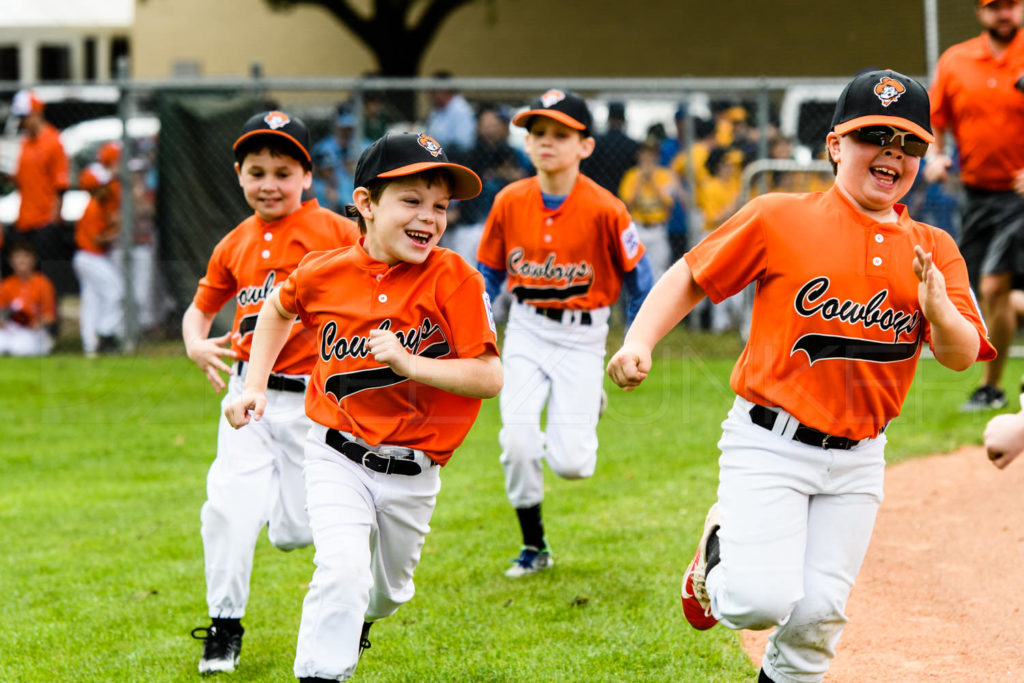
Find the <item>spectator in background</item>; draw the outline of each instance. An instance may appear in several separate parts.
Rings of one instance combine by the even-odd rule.
[[[482,192],[474,198],[457,203],[458,219],[454,225],[450,224],[442,239],[442,245],[455,251],[471,264],[475,264],[477,248],[487,216],[497,192],[506,185],[530,174],[532,167],[526,155],[509,144],[509,116],[495,104],[483,104],[477,115],[477,131],[475,143],[465,156],[465,165],[474,170],[482,180]]]
[[[78,248],[71,262],[80,284],[80,332],[84,355],[92,359],[102,352],[114,352],[119,349],[124,315],[122,302],[123,294],[123,280],[112,253],[120,232],[121,222],[120,204],[121,200],[121,189],[118,182],[102,164],[92,163],[80,173],[78,184],[80,188],[89,192],[91,196],[84,213],[75,226],[75,242]]]
[[[704,224],[699,234],[695,235],[695,243],[702,240],[734,214],[740,205],[742,188],[740,178],[743,160],[743,152],[734,148],[716,147],[710,151],[705,166],[708,175],[697,185],[696,202],[704,216]],[[697,307],[700,312],[699,318],[702,327],[716,333],[720,333],[737,327],[740,322],[742,298],[738,295],[713,305],[707,297]]]
[[[357,119],[344,104],[338,108],[334,123],[334,133],[314,144],[311,150],[315,172],[313,189],[320,205],[343,215],[345,205],[352,202],[354,167],[355,161],[368,143],[356,139]]]
[[[387,133],[391,124],[402,117],[388,104],[383,93],[378,91],[368,91],[363,94],[362,113],[364,138],[369,141],[377,140]]]
[[[476,137],[476,118],[472,107],[461,94],[450,88],[440,88],[428,91],[431,107],[427,117],[424,129],[445,148],[449,159],[460,160],[473,145]],[[446,80],[452,78],[448,71],[438,71],[432,77]]]
[[[948,48],[939,59],[930,91],[931,121],[935,138],[923,171],[929,182],[945,181],[954,162],[945,145],[945,132],[950,132],[960,152],[960,175],[966,192],[959,246],[967,265],[971,284],[977,294],[992,343],[998,353],[995,359],[985,364],[982,383],[961,407],[963,411],[997,410],[1008,404],[1001,380],[1016,327],[1010,293],[1014,276],[1024,271],[1024,143],[1024,94],[1016,86],[1024,74],[1024,35],[1020,31],[1024,13],[1020,0],[976,0],[975,12],[984,32],[978,36]]]
[[[618,194],[629,210],[649,257],[655,281],[668,269],[671,256],[668,237],[668,223],[670,215],[677,202],[682,202],[682,190],[672,170],[658,164],[660,146],[656,140],[648,139],[637,150],[637,165],[627,170],[622,177]]]
[[[52,282],[43,274],[36,271],[37,259],[31,244],[27,240],[12,241],[8,248],[10,265],[13,272],[0,283],[0,355],[25,356],[45,355],[51,351],[56,334],[57,320],[56,294]]]
[[[12,115],[20,118],[20,127],[25,134],[13,179],[20,194],[19,214],[14,227],[17,234],[31,243],[42,270],[61,292],[69,289],[67,259],[63,236],[60,228],[62,196],[69,186],[69,164],[56,128],[44,119],[44,104],[31,90],[20,90],[15,94],[10,110]]]
[[[621,102],[610,102],[608,108],[607,127],[605,132],[595,137],[594,153],[581,164],[581,171],[613,194],[618,193],[622,178],[626,171],[637,163],[637,153],[639,144],[626,133],[625,105]]]
[[[703,238],[703,217],[694,200],[697,186],[708,177],[706,162],[711,150],[717,146],[714,140],[715,127],[713,121],[697,117],[694,122],[695,143],[687,149],[685,143],[671,160],[669,166],[676,176],[684,197],[690,199],[684,203],[677,202],[669,221],[669,241],[671,249],[671,262],[675,262],[685,253],[691,242],[695,243]],[[665,152],[667,139],[662,145],[662,151]],[[694,226],[694,230],[690,231],[690,226]]]

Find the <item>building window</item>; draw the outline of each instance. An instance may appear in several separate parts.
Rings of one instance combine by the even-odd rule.
[[[111,38],[110,72],[109,77],[113,79],[117,77],[118,63],[121,58],[130,58],[130,43],[128,37],[124,36],[115,36]]]
[[[18,46],[5,45],[0,47],[0,80],[7,81],[16,81],[20,80],[20,71],[19,50]]]
[[[71,71],[71,61],[70,48],[65,45],[44,45],[39,47],[39,68],[38,79],[42,81],[51,81],[70,80],[72,76]]]

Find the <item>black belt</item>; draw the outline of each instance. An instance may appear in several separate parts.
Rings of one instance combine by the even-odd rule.
[[[800,424],[793,435],[793,439],[805,444],[825,449],[850,450],[859,444],[861,440],[853,440],[846,437],[830,435],[808,426]],[[770,408],[756,404],[749,411],[752,422],[756,425],[768,430],[772,430],[778,417],[778,412]]]
[[[306,389],[306,381],[304,380],[274,373],[271,373],[268,379],[267,388],[273,390],[297,393],[305,393]],[[246,362],[240,361],[237,366],[237,372],[238,376],[242,376],[245,370]]]
[[[352,461],[376,472],[387,474],[394,474],[412,476],[420,474],[422,470],[421,466],[413,460],[399,456],[382,454],[367,448],[356,442],[346,437],[336,429],[328,429],[326,433],[325,442]],[[412,454],[412,449],[400,449]]]
[[[577,322],[582,325],[592,325],[592,317],[590,311],[583,310],[550,308],[531,306],[537,313],[557,322],[563,322],[567,317],[571,322],[571,317],[573,313],[580,313]]]

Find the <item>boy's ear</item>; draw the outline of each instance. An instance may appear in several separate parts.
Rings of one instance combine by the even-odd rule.
[[[241,171],[241,167],[239,163],[235,162],[234,166],[240,187],[243,185],[242,180]]]
[[[308,170],[304,170],[303,179],[303,183],[302,185],[304,190],[308,190],[312,187],[313,178],[312,169]]]
[[[582,160],[590,157],[594,150],[596,142],[594,136],[587,136],[582,139],[581,144],[581,150],[580,159]]]
[[[353,202],[360,214],[364,220],[373,220],[373,206],[370,197],[369,190],[365,187],[361,186],[356,188],[353,193]]]
[[[826,150],[829,156],[829,159],[838,163],[840,159],[840,136],[833,131],[828,133],[826,140]]]

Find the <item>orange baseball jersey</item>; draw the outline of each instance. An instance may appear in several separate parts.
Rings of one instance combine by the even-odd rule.
[[[260,308],[275,286],[279,285],[309,252],[330,250],[355,243],[360,235],[354,222],[319,206],[315,199],[303,203],[300,209],[278,220],[267,223],[254,214],[245,220],[223,238],[215,247],[205,275],[200,281],[193,302],[204,313],[215,314],[233,297],[237,301],[232,330],[240,336],[231,342],[243,362],[249,359],[253,331]],[[284,374],[306,375],[311,372],[315,359],[314,337],[296,323],[272,370]]]
[[[285,282],[279,293],[282,309],[298,314],[304,326],[316,329],[318,353],[306,395],[306,413],[318,424],[351,433],[374,446],[383,444],[422,450],[443,466],[463,440],[479,412],[481,400],[452,393],[402,377],[374,359],[366,347],[371,329],[391,329],[410,353],[433,358],[475,358],[486,352],[498,353],[495,330],[481,275],[454,252],[435,248],[422,264],[399,263],[391,267],[372,258],[360,244],[305,258]]]
[[[23,280],[17,275],[10,275],[0,283],[0,310],[7,310],[12,321],[25,327],[36,327],[40,324],[47,324],[56,320],[57,311],[55,289],[50,279],[38,271]]]
[[[19,189],[21,202],[15,227],[20,231],[25,232],[45,227],[59,220],[59,193],[69,187],[69,166],[57,129],[46,122],[36,137],[26,136],[22,144],[17,168],[14,177]]]
[[[74,238],[77,247],[82,250],[98,254],[107,254],[113,245],[108,239],[112,233],[116,235],[117,217],[114,213],[120,210],[119,192],[110,194],[105,200],[100,201],[95,197],[90,198],[82,215],[75,225]]]
[[[836,187],[825,193],[799,194],[772,193],[754,199],[684,256],[696,281],[716,304],[756,281],[750,337],[731,375],[732,390],[749,401],[771,407],[782,407],[807,426],[856,440],[874,436],[899,414],[916,368],[922,340],[931,344],[930,328],[918,301],[918,280],[912,269],[915,244],[928,251],[945,278],[948,295],[958,310],[976,327],[981,343],[978,360],[995,358],[968,282],[966,266],[952,238],[941,230],[912,220],[902,205],[896,205],[899,216],[897,223],[879,223],[856,209]]]
[[[536,176],[513,182],[498,193],[486,222],[478,250],[478,261],[488,267],[508,272],[508,289],[520,301],[544,307],[589,310],[611,305],[618,300],[624,273],[633,270],[645,251],[628,212],[623,202],[582,173],[560,208],[551,211],[544,206],[539,181]]]
[[[930,89],[931,123],[936,129],[951,130],[959,148],[962,181],[968,185],[991,190],[1011,190],[1016,172],[1024,169],[1024,130],[1024,96],[1014,85],[1024,74],[1024,32],[1019,31],[1000,59],[992,57],[985,34],[953,46],[944,52],[937,63],[934,80]]]

